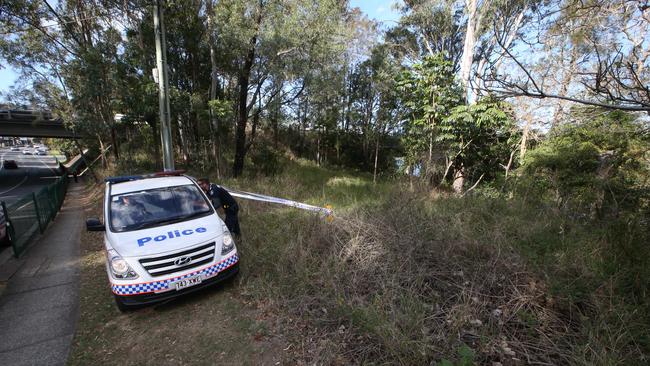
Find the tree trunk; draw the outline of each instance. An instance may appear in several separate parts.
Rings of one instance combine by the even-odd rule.
[[[522,134],[522,138],[520,146],[520,161],[523,161],[524,158],[527,150],[527,141],[529,133],[530,128],[532,124],[532,116],[528,115],[526,119],[526,123],[523,130]]]
[[[477,32],[480,27],[481,18],[478,9],[478,0],[466,0],[466,9],[468,17],[467,25],[460,68],[461,85],[463,86],[465,93],[465,97],[468,101],[472,97],[472,93],[470,85],[471,71],[474,59],[474,50],[477,39]]]
[[[113,146],[113,152],[116,159],[119,159],[119,148],[116,135],[116,130],[114,125],[112,125],[111,128],[111,142]]]
[[[186,134],[184,130],[184,124],[182,123],[180,115],[178,117],[178,129],[179,133],[178,134],[180,141],[180,146],[184,162],[186,165],[189,161],[188,146],[188,142]]]
[[[214,4],[212,0],[209,0],[206,8],[208,27],[210,47],[211,76],[210,93],[210,101],[214,101],[217,97],[218,83],[217,60],[216,49],[216,41],[214,33],[213,19],[214,13]],[[220,149],[219,121],[212,108],[209,108],[211,129],[213,133],[212,153],[214,160],[216,163],[217,176],[220,176],[219,167]]]
[[[375,152],[374,163],[373,180],[373,184],[376,184],[377,172],[378,164],[379,144],[380,139],[379,134],[376,139]]]
[[[254,62],[257,39],[257,34],[262,18],[262,2],[260,1],[256,23],[257,28],[255,34],[250,38],[248,52],[238,79],[239,86],[238,109],[238,119],[236,128],[235,155],[233,166],[233,176],[237,177],[241,175],[243,171],[246,152],[246,132],[248,113],[248,89],[251,70]]]
[[[247,109],[247,101],[250,70],[252,62],[247,61],[254,59],[254,51],[250,50],[243,71],[240,73],[239,78],[238,117],[236,128],[236,138],[235,155],[233,167],[233,175],[236,177],[241,175],[244,165],[246,142],[246,132],[248,112]]]
[[[144,117],[145,121],[150,127],[152,131],[152,135],[153,139],[152,140],[154,149],[155,161],[157,167],[162,167],[160,147],[160,135],[158,134],[158,130],[156,122],[156,115],[152,113],[147,113]]]
[[[460,194],[463,192],[464,182],[465,179],[464,174],[465,170],[464,167],[460,167],[462,168],[456,170],[454,173],[454,179],[452,185],[453,189],[455,193]]]
[[[339,130],[337,130],[336,133],[336,143],[335,147],[336,149],[336,154],[337,164],[340,165],[341,165],[340,156],[340,150],[341,146]]]
[[[320,166],[321,161],[320,150],[320,146],[321,136],[320,131],[318,131],[317,136],[317,144],[316,159],[317,165]]]
[[[252,146],[254,142],[259,121],[259,117],[261,112],[261,109],[257,109],[253,115],[253,120],[251,130],[251,135],[246,147],[246,151],[247,153]]]
[[[526,5],[521,10],[514,23],[510,29],[507,37],[502,47],[507,50],[510,46],[514,40],[521,26],[526,12],[528,8]],[[477,67],[477,74],[479,78],[483,77],[485,69],[488,64],[488,55],[485,55],[480,61]],[[495,64],[492,66],[494,70],[498,70],[501,64],[505,57],[499,57]],[[480,88],[482,86],[485,90],[485,81],[481,79],[477,81],[482,84],[478,87]],[[497,42],[496,35],[492,39],[493,44]],[[502,53],[506,53],[503,50]]]
[[[98,133],[97,136],[100,147],[100,154],[103,168],[106,169],[108,166],[105,154],[105,147],[100,135]]]
[[[505,169],[505,180],[507,180],[509,175],[509,173],[513,163],[513,159],[515,155],[516,151],[516,149],[512,151],[511,152],[508,163],[507,164],[504,169]]]
[[[429,142],[429,147],[427,165],[426,167],[424,179],[431,180],[432,178],[432,172],[433,150],[433,136],[434,132],[432,126],[432,130],[430,131]]]
[[[569,68],[566,72],[563,78],[560,86],[559,95],[566,95],[576,70],[577,62],[578,58],[577,51],[576,47],[574,46],[571,52],[569,63]],[[559,119],[564,110],[565,104],[566,106],[566,101],[561,100],[557,102],[554,112],[553,117],[549,131],[551,131],[556,128],[559,123]]]

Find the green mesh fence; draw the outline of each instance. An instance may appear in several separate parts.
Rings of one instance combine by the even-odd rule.
[[[2,204],[7,222],[7,228],[14,251],[14,255],[17,257],[23,252],[35,234],[44,231],[50,221],[55,217],[63,202],[67,188],[68,182],[67,176],[62,176],[53,183],[43,188],[39,191],[25,196],[9,205]]]

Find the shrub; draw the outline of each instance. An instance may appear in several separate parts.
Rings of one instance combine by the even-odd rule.
[[[648,145],[650,141],[648,134],[636,120],[634,116],[618,111],[602,112],[596,116],[574,125],[568,126],[554,133],[526,156],[524,163],[523,176],[525,182],[543,196],[552,198],[558,206],[569,212],[601,217],[608,215],[614,218],[622,213],[639,214],[648,210],[648,194],[650,190],[650,167],[648,161]]]
[[[257,171],[266,176],[271,176],[279,174],[284,169],[284,164],[280,153],[263,143],[251,152],[250,158],[256,170]]]

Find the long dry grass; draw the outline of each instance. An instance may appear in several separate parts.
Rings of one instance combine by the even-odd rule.
[[[368,176],[320,168],[306,162],[291,163],[282,175],[270,178],[253,176],[219,181],[226,186],[318,204],[333,204],[337,216],[331,224],[317,216],[290,208],[252,202],[241,202],[242,240],[238,245],[242,256],[242,272],[236,288],[240,295],[275,320],[273,332],[281,333],[290,344],[284,351],[284,361],[293,364],[382,364],[387,365],[468,364],[509,365],[538,364],[625,365],[647,363],[649,342],[648,271],[647,227],[628,224],[622,228],[604,223],[580,222],[524,197],[488,198],[478,195],[456,199],[438,191],[433,195],[396,180],[373,185]],[[198,177],[206,172],[190,171]]]

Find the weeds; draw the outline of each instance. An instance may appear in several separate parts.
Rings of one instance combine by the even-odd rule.
[[[265,332],[281,332],[290,343],[283,358],[291,363],[416,365],[435,364],[573,364],[591,365],[638,364],[648,361],[648,267],[647,230],[642,222],[594,222],[561,215],[556,209],[527,199],[475,196],[454,199],[443,192],[420,192],[398,181],[373,184],[367,176],[320,168],[304,161],[289,162],[281,176],[221,180],[222,185],[319,204],[333,204],[336,218],[331,224],[312,214],[288,208],[243,201],[241,215],[244,236],[238,245],[243,259],[237,290],[244,300],[255,304],[277,322]]]
[[[366,178],[329,171],[320,171],[320,180],[301,185],[299,176],[283,176],[281,186],[262,180],[232,182],[243,186],[250,184],[259,192],[271,192],[318,203],[334,202],[337,218],[330,224],[302,212],[244,203],[248,211],[244,219],[245,236],[240,248],[246,256],[246,275],[242,277],[241,290],[250,298],[273,307],[290,325],[294,345],[310,339],[310,347],[295,347],[293,357],[306,363],[343,364],[435,364],[444,360],[461,364],[468,360],[457,351],[469,346],[474,362],[481,364],[625,364],[642,362],[647,351],[644,300],[625,306],[622,301],[631,291],[607,292],[607,282],[620,283],[621,277],[645,275],[638,265],[628,270],[619,266],[618,259],[597,255],[612,251],[607,246],[619,246],[610,237],[599,235],[612,230],[609,226],[596,231],[593,224],[568,221],[552,209],[512,199],[474,197],[429,199],[397,182],[373,186]]]

